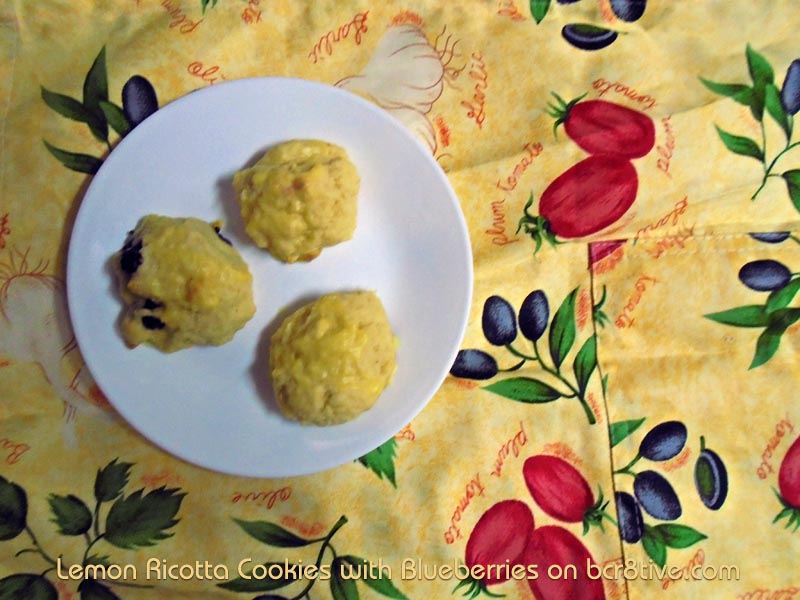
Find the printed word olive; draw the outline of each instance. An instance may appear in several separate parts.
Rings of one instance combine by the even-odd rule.
[[[728,480],[726,467],[718,455],[713,451],[705,448],[705,440],[701,436],[701,452],[696,461],[694,471],[694,479],[696,488],[701,499],[705,506],[712,510],[717,510],[724,504],[728,491]]]
[[[482,317],[482,324],[483,332],[487,340],[493,345],[502,346],[509,344],[514,341],[517,335],[517,328],[515,311],[509,302],[499,296],[491,296],[485,300]]]
[[[123,112],[131,127],[135,127],[158,109],[158,103],[156,94],[154,89],[150,82],[145,78],[138,75],[133,75],[124,85],[122,91],[122,98]]]
[[[685,425],[678,421],[667,421],[659,424],[652,428],[645,436],[640,445],[639,454],[643,457],[653,461],[664,461],[672,458],[678,455],[685,445],[687,438],[687,430]]]
[[[741,282],[747,287],[756,291],[772,291],[780,289],[786,286],[791,279],[791,271],[783,264],[777,261],[769,259],[751,261],[744,265],[740,270],[738,275]]]
[[[635,498],[630,494],[626,492],[615,492],[615,498],[619,530],[622,538],[625,542],[633,544],[638,542],[642,537],[644,530],[644,524],[641,509]]]
[[[490,355],[484,351],[473,349],[459,350],[453,365],[450,370],[451,374],[456,377],[480,380],[490,379],[498,373],[498,366],[496,360]]]
[[[620,19],[627,22],[633,22],[639,19],[644,14],[646,7],[646,0],[610,0],[610,6],[615,15]]]
[[[779,243],[784,241],[790,237],[790,232],[766,232],[762,233],[751,233],[750,235],[752,238],[762,242],[769,243]]]
[[[519,327],[524,337],[532,341],[538,340],[547,328],[549,320],[549,306],[547,298],[545,294],[542,290],[535,290],[528,295],[524,300],[519,311]]]
[[[670,483],[661,475],[654,471],[644,471],[637,474],[633,485],[635,497],[645,512],[657,519],[670,521],[680,518],[682,510],[678,497]]]
[[[800,59],[795,59],[790,65],[783,83],[780,95],[780,100],[785,112],[789,115],[793,115],[800,111]]]
[[[567,42],[579,49],[590,51],[598,50],[607,47],[617,39],[618,33],[614,31],[588,24],[568,24],[562,28],[562,35]]]

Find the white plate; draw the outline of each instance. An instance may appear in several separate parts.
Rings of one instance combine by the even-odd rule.
[[[254,477],[294,476],[319,471],[351,461],[379,446],[413,419],[438,389],[454,359],[466,325],[472,289],[472,260],[468,234],[457,198],[436,161],[408,131],[385,112],[357,96],[330,86],[296,79],[268,78],[232,81],[198,90],[158,110],[121,141],[91,182],[76,219],[69,248],[67,277],[69,309],[77,341],[93,377],[120,414],[149,440],[182,459],[216,471]],[[107,264],[141,216],[150,213],[225,220],[224,233],[248,262],[255,281],[256,316],[227,344],[163,354],[147,346],[127,349],[116,327],[121,310]],[[326,292],[371,288],[381,297],[400,345],[395,377],[373,408],[349,423],[328,427],[303,426],[281,417],[274,404],[265,356],[270,335],[287,311]],[[358,222],[353,240],[326,249],[312,263],[286,265],[254,246],[244,232],[231,186],[232,174],[281,140],[319,138],[344,146],[361,175]]]

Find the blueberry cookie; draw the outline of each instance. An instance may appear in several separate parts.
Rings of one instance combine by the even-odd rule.
[[[273,387],[278,406],[287,417],[307,424],[332,425],[350,420],[373,406],[392,378],[396,367],[396,342],[382,303],[373,292],[360,291],[326,295],[304,306],[286,318],[271,338],[269,361]]]
[[[294,140],[279,144],[268,151],[253,167],[237,172],[233,179],[246,231],[256,245],[267,250],[276,258],[287,263],[314,260],[324,248],[351,239],[356,226],[357,200],[360,183],[359,174],[343,148],[320,140]]]
[[[119,288],[125,309],[121,319],[121,329],[124,340],[131,348],[145,342],[165,352],[172,352],[195,345],[220,345],[229,341],[254,315],[253,280],[247,265],[228,240],[220,234],[220,222],[210,223],[194,218],[175,218],[157,215],[146,215],[129,234],[122,248],[113,258],[118,277]]]

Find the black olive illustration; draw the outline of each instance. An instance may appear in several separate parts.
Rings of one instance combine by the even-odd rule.
[[[482,324],[483,332],[486,338],[491,344],[499,346],[504,346],[513,342],[517,335],[516,315],[514,309],[508,301],[499,296],[491,296],[485,300],[482,317]]]
[[[146,310],[154,310],[164,305],[163,304],[152,299],[148,298],[144,300],[143,308]]]
[[[498,373],[498,365],[495,359],[490,355],[484,351],[473,349],[459,350],[453,365],[450,370],[451,374],[456,377],[481,380],[489,379]]]
[[[541,290],[532,291],[524,300],[519,311],[519,327],[524,337],[532,341],[538,340],[547,328],[549,320],[549,305],[545,293]]]
[[[644,511],[655,518],[668,521],[676,520],[682,515],[682,509],[678,497],[670,483],[661,475],[654,471],[642,471],[636,475],[633,486],[635,496]]]
[[[146,329],[153,330],[159,330],[165,328],[165,323],[158,318],[150,315],[146,315],[141,318],[142,324]]]
[[[158,109],[158,103],[156,93],[150,82],[145,78],[139,75],[133,75],[124,85],[122,91],[122,98],[123,112],[131,127],[135,127]]]
[[[800,59],[795,59],[790,65],[783,83],[780,95],[780,100],[785,112],[789,115],[793,115],[800,111]]]
[[[617,39],[618,33],[612,30],[588,24],[568,24],[562,28],[562,35],[567,42],[579,49],[590,51],[598,50],[607,47]]]
[[[615,498],[619,530],[622,538],[625,542],[633,544],[638,542],[642,537],[644,530],[643,518],[641,509],[635,498],[630,494],[626,492],[615,492]]]
[[[232,242],[227,238],[221,234],[221,230],[219,226],[214,226],[213,228],[220,240],[221,240],[227,244],[227,245],[232,246]]]
[[[786,286],[791,279],[792,274],[788,267],[777,261],[769,259],[750,261],[741,268],[738,275],[741,282],[747,287],[756,291],[772,291],[780,289]]]
[[[728,480],[726,467],[717,453],[705,447],[705,439],[700,437],[701,451],[695,464],[694,475],[695,486],[701,499],[705,506],[712,510],[718,510],[722,506],[726,499],[728,491]]]
[[[620,19],[627,22],[633,22],[639,19],[644,14],[646,7],[646,0],[610,0],[610,6],[615,15]]]
[[[120,258],[120,266],[123,272],[132,275],[137,271],[142,262],[142,257],[141,252],[142,248],[142,244],[141,240],[136,239],[129,237],[125,242],[122,248]]]
[[[682,422],[676,421],[668,421],[659,424],[652,428],[645,436],[640,444],[639,451],[639,455],[652,461],[664,461],[672,458],[678,455],[684,447],[687,439],[687,431],[686,427]]]
[[[784,241],[790,237],[790,232],[765,232],[761,233],[749,233],[752,238],[762,242],[769,243],[780,243]]]

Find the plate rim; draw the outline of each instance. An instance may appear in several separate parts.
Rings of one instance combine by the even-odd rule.
[[[455,359],[467,328],[474,290],[474,259],[467,221],[459,198],[446,174],[434,157],[418,138],[391,114],[360,96],[327,83],[293,77],[246,77],[192,90],[161,107],[116,144],[97,172],[89,181],[85,191],[80,198],[70,232],[66,258],[66,296],[70,325],[88,371],[102,391],[104,376],[96,363],[91,365],[83,350],[91,334],[83,330],[83,323],[78,323],[74,308],[79,302],[76,291],[80,285],[80,275],[76,257],[80,253],[77,243],[83,239],[83,229],[90,220],[87,215],[93,209],[84,202],[93,197],[92,189],[100,189],[117,162],[124,153],[116,151],[136,142],[136,138],[149,133],[160,121],[181,110],[186,103],[197,102],[198,97],[219,94],[218,89],[231,90],[253,86],[273,85],[306,88],[318,93],[336,95],[378,116],[380,120],[388,124],[415,148],[415,157],[428,163],[443,189],[457,221],[461,248],[459,254],[463,259],[464,304],[458,319],[459,327],[454,333],[458,341],[450,349],[445,365],[451,365]],[[377,436],[364,436],[361,445],[355,443],[353,447],[367,447],[354,456],[327,461],[322,460],[307,468],[273,469],[256,473],[251,470],[237,470],[235,466],[223,468],[206,464],[154,438],[152,434],[146,432],[129,416],[132,412],[126,404],[121,410],[112,397],[106,396],[112,408],[133,431],[148,443],[178,460],[209,471],[230,475],[249,477],[283,477],[302,476],[329,470],[350,462],[382,445],[421,413],[434,397],[447,377],[450,367],[443,366],[437,381],[419,402],[415,402],[404,421],[391,426],[392,433],[378,442],[369,441]],[[137,128],[146,126],[139,135],[134,137]]]

